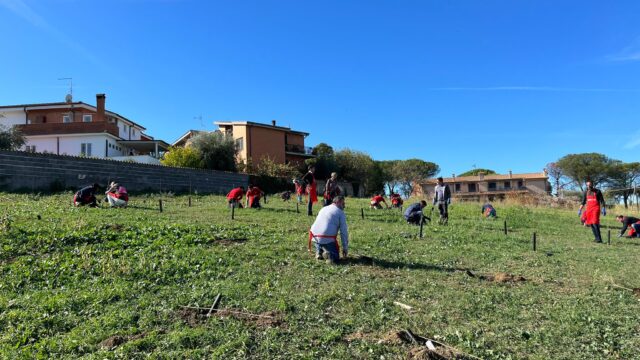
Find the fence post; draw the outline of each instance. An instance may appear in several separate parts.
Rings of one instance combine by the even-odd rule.
[[[235,204],[233,201],[231,204],[231,220],[234,220],[235,210]]]
[[[611,243],[611,230],[608,230],[608,238],[607,236],[608,240],[608,245],[612,244]]]
[[[159,211],[162,212],[163,212],[163,204],[162,199],[159,199]]]
[[[423,230],[424,220],[424,216],[422,216],[420,222],[419,238],[423,238]]]
[[[300,203],[296,202],[296,213],[299,213],[299,204]]]
[[[507,235],[508,235],[507,225],[507,221],[505,219],[504,222],[504,234]]]
[[[192,205],[192,200],[190,196],[188,199],[188,206],[191,207]]]
[[[537,245],[537,237],[535,232],[534,231],[532,239],[533,247],[533,251],[536,251]]]
[[[361,216],[363,220],[365,219],[364,210],[365,209],[361,208]]]

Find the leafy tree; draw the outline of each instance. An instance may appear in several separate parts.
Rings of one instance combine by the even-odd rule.
[[[309,159],[305,162],[307,166],[312,165],[316,166],[315,176],[319,179],[326,179],[330,177],[330,174],[338,169],[337,163],[336,162],[334,149],[329,145],[325,143],[320,143],[312,149],[312,154],[317,156],[313,159]],[[306,173],[306,168],[301,172]]]
[[[297,176],[299,172],[295,167],[289,164],[283,164],[275,162],[273,159],[267,156],[260,159],[260,163],[254,164],[250,160],[247,164],[252,164],[254,165],[249,165],[249,168],[245,170],[247,172],[263,176],[278,177],[291,178]]]
[[[399,183],[396,179],[394,175],[394,169],[395,165],[400,161],[398,160],[387,160],[383,161],[375,161],[380,169],[380,173],[381,181],[383,182],[383,186],[386,186],[389,193],[394,193],[399,185]]]
[[[413,192],[414,184],[425,180],[436,175],[440,170],[438,165],[432,162],[427,162],[420,159],[407,159],[409,160],[398,161],[393,168],[394,179],[400,183],[401,189],[405,196],[410,196]]]
[[[633,193],[633,188],[637,180],[640,179],[640,162],[624,163],[620,161],[614,160],[609,169],[609,186],[617,191],[613,192],[617,196],[622,198],[625,208],[628,208],[628,199]]]
[[[202,159],[202,154],[192,146],[188,146],[186,147],[171,147],[167,153],[166,152],[161,160],[161,164],[168,166],[182,167],[195,168],[203,168]]]
[[[233,138],[220,132],[204,132],[196,135],[191,139],[191,146],[201,154],[202,158],[202,164],[203,168],[227,171],[237,171],[236,158],[237,151]]]
[[[339,150],[335,155],[335,159],[340,177],[348,181],[362,185],[366,194],[373,185],[371,181],[375,170],[375,164],[372,158],[367,154],[363,152],[347,149]]]
[[[564,174],[573,180],[581,190],[584,190],[583,185],[588,180],[592,181],[595,184],[604,184],[608,179],[610,171],[610,168],[614,161],[602,154],[596,153],[584,153],[582,154],[570,154],[563,157],[556,162],[557,166],[564,172]]]
[[[470,170],[456,176],[462,177],[467,176],[476,176],[481,172],[486,175],[496,174],[496,172],[492,170],[488,169],[487,169],[477,168],[479,169],[474,169]]]
[[[14,126],[10,127],[6,127],[0,124],[0,149],[11,150],[17,150],[24,146],[26,142],[24,135],[19,131],[17,127]]]

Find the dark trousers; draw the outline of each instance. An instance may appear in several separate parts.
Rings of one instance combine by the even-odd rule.
[[[598,224],[592,224],[590,225],[595,238],[595,242],[602,242],[601,234],[600,229],[600,225]]]
[[[438,208],[440,215],[440,219],[443,221],[448,220],[448,204],[445,202],[439,202],[438,204]]]

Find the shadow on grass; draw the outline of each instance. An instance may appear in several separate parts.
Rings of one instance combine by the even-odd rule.
[[[349,257],[345,259],[341,259],[339,265],[356,265],[377,267],[387,269],[408,269],[417,270],[438,271],[450,273],[458,271],[466,271],[469,269],[461,268],[454,268],[431,264],[391,261],[364,256],[356,256],[352,257]]]

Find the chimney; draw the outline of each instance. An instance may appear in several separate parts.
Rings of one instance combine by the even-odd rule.
[[[272,126],[274,126],[275,128],[276,124],[276,120],[272,120],[271,123],[272,121]]]
[[[480,180],[484,180],[484,174],[485,176],[484,172],[479,172],[478,175]]]
[[[98,122],[105,121],[105,101],[106,97],[105,94],[97,94],[96,97],[96,106],[97,110],[95,122]]]
[[[512,170],[509,170],[509,179],[512,179]]]

